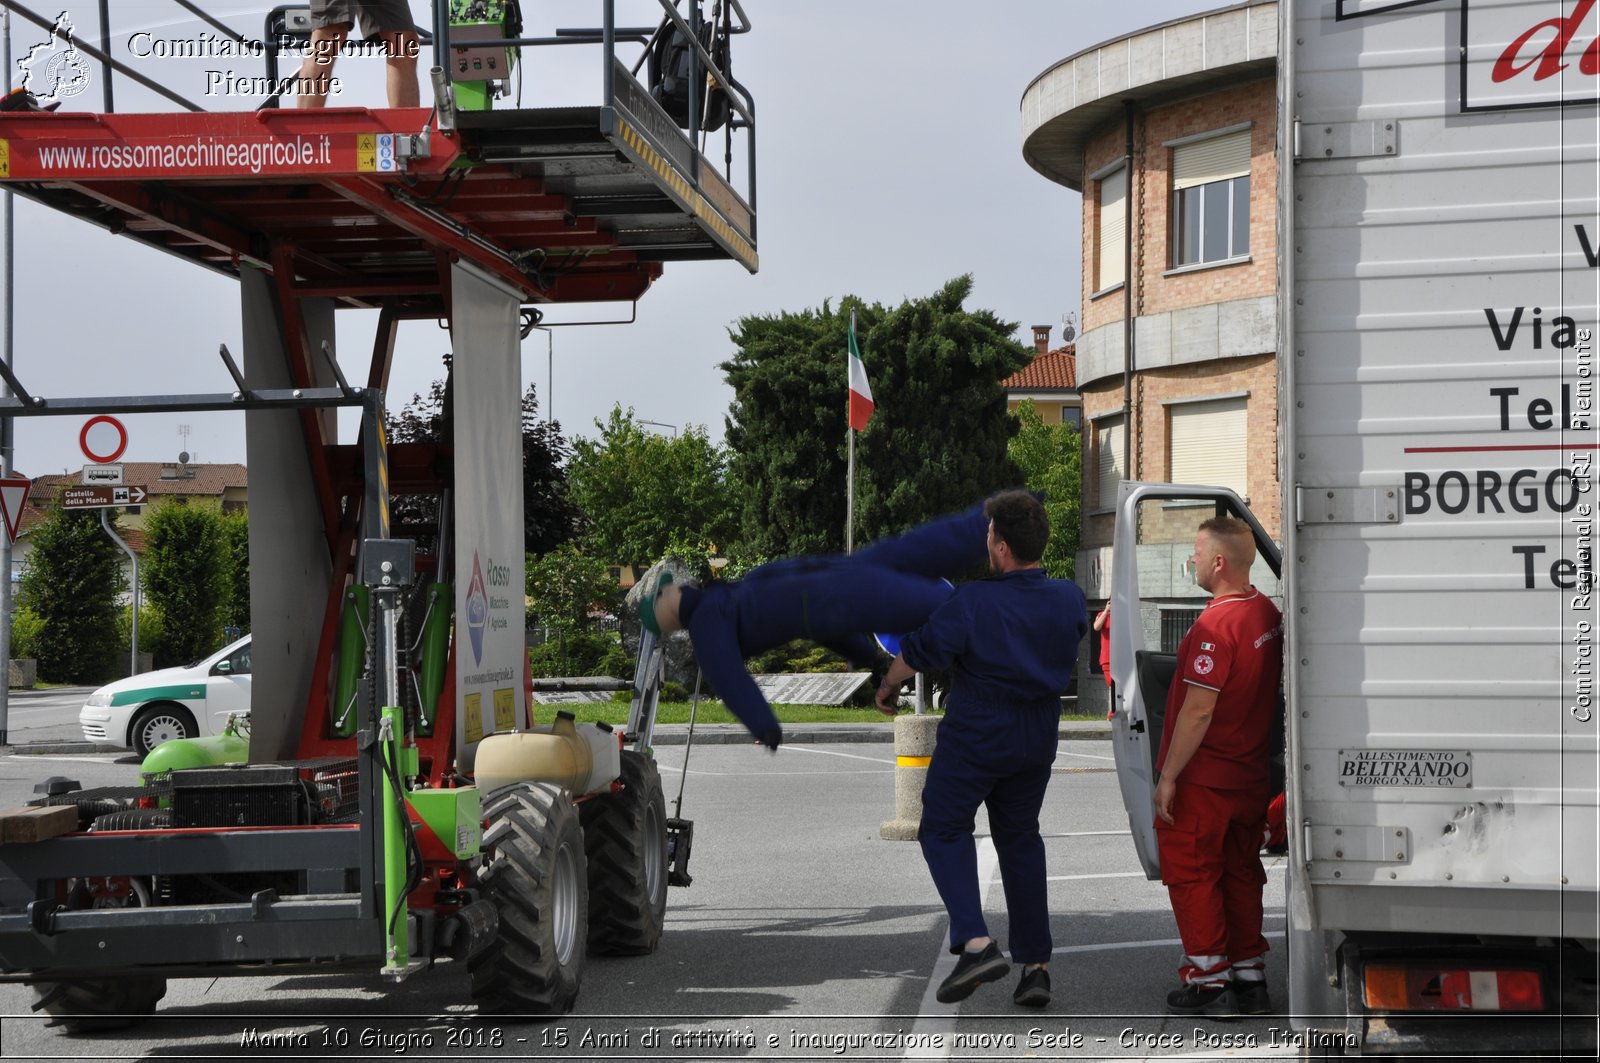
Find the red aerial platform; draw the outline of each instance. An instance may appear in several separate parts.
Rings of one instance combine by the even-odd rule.
[[[453,128],[441,129],[431,109],[341,109],[152,114],[0,113],[0,177],[13,191],[108,229],[233,275],[245,263],[270,272],[299,297],[325,296],[347,306],[386,306],[400,317],[445,315],[444,271],[451,260],[470,261],[515,287],[527,303],[637,299],[669,260],[732,258],[755,270],[754,213],[675,128],[649,132],[624,109],[591,107],[460,113]]]

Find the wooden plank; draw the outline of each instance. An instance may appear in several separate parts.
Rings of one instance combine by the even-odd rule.
[[[74,832],[79,828],[78,808],[74,805],[32,807],[0,813],[0,844],[36,842],[49,838]]]

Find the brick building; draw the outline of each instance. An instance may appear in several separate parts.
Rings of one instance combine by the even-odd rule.
[[[1082,195],[1082,332],[1076,343],[1076,381],[1082,404],[1084,448],[1084,522],[1075,573],[1091,600],[1103,602],[1109,591],[1113,510],[1121,479],[1226,485],[1243,495],[1271,534],[1280,535],[1277,472],[1276,166],[1278,17],[1277,0],[1251,0],[1140,30],[1073,54],[1035,77],[1022,98],[1023,156],[1043,176]],[[1150,620],[1151,645],[1185,626],[1193,594],[1174,584],[1172,617]],[[1082,656],[1096,663],[1096,645]]]

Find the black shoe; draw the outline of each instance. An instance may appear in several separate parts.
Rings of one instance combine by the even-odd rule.
[[[936,993],[936,1000],[941,1003],[955,1003],[968,997],[981,984],[1003,978],[1009,973],[1010,965],[999,949],[996,942],[992,941],[980,952],[961,951],[954,970],[941,984]]]
[[[1168,994],[1167,1009],[1169,1013],[1182,1015],[1205,1016],[1224,1019],[1237,1017],[1238,1011],[1228,982],[1215,983],[1190,983]]]
[[[1265,1015],[1273,1013],[1267,983],[1263,980],[1246,981],[1235,978],[1231,984],[1233,997],[1238,1012],[1245,1015]]]
[[[1025,968],[1013,997],[1014,1003],[1020,1006],[1035,1008],[1042,1008],[1048,1005],[1051,999],[1051,984],[1047,970],[1042,967]]]

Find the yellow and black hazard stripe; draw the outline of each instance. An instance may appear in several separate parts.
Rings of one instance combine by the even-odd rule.
[[[747,267],[754,268],[757,261],[755,248],[725,220],[689,182],[671,161],[659,153],[642,134],[619,116],[616,121],[619,136],[688,206],[691,213],[720,237]]]

